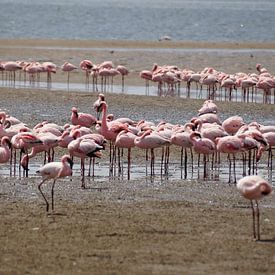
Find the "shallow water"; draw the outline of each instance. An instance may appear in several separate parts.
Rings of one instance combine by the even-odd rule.
[[[167,171],[158,159],[155,164],[154,175],[151,175],[150,163],[145,161],[141,164],[132,163],[130,171],[130,180],[143,180],[154,183],[153,182],[161,184],[162,182],[182,179],[187,180],[203,180],[217,181],[223,183],[229,183],[229,167],[227,161],[221,163],[220,165],[214,164],[213,170],[209,161],[207,164],[205,172],[202,160],[199,167],[195,158],[192,166],[189,159],[187,166],[186,174],[184,168],[180,164],[180,162],[170,161]],[[92,170],[90,176],[88,176],[88,163],[86,160],[86,165],[85,172],[87,181],[103,182],[116,179],[127,180],[127,161],[122,161],[121,165],[119,170],[118,164],[115,165],[111,172],[109,163],[100,161],[96,161],[94,168],[94,176]],[[258,163],[257,167],[251,167],[250,174],[258,174],[268,179],[275,187],[275,171],[267,168],[267,163],[263,162]],[[0,166],[0,176],[6,177],[10,177],[10,176],[19,178],[23,177],[23,169],[20,174],[18,164],[11,172],[9,164],[4,164]],[[41,167],[41,163],[36,160],[30,160],[29,167],[28,178],[39,177],[35,172]],[[237,159],[236,162],[236,180],[240,179],[243,175],[243,165],[242,161]],[[81,171],[79,162],[75,161],[73,169],[73,177],[81,177]],[[248,164],[246,167],[246,175],[249,175]],[[234,182],[233,175],[232,173],[230,181]],[[233,172],[233,167],[231,171]]]
[[[95,85],[91,83],[87,85],[83,83],[69,83],[55,82],[49,83],[45,82],[41,82],[30,84],[28,82],[18,81],[13,82],[1,80],[0,83],[0,87],[12,87],[18,89],[31,89],[54,90],[78,92],[97,92],[125,94],[136,95],[145,95],[167,97],[176,97],[196,99],[208,99],[208,94],[205,88],[201,89],[196,89],[193,84],[190,90],[190,94],[188,93],[184,83],[182,83],[180,87],[177,87],[171,90],[165,87],[159,90],[155,84],[151,82],[148,88],[144,86],[136,86],[126,85],[123,87],[120,85],[111,85],[101,86],[101,84]],[[253,100],[251,92],[249,101],[257,103],[263,103],[263,95],[261,91],[253,95]],[[228,101],[228,95],[226,99],[224,98],[225,92],[217,90],[215,93],[215,101]],[[232,92],[232,101],[237,102],[242,102],[242,95],[240,89],[237,92],[235,91]],[[275,103],[274,92],[270,97],[270,103],[273,104]]]

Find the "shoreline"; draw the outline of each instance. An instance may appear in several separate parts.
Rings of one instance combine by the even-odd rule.
[[[23,46],[36,47],[53,47],[57,45],[60,47],[64,47],[73,48],[80,44],[85,48],[102,48],[106,47],[121,48],[129,48],[133,49],[138,48],[180,48],[213,49],[223,49],[227,48],[232,49],[275,49],[275,42],[216,42],[194,41],[158,41],[136,40],[77,40],[55,39],[0,39],[0,48],[3,46],[13,46],[19,43]]]

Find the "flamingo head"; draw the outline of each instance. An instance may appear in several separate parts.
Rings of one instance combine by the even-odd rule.
[[[272,192],[272,188],[271,185],[264,181],[259,183],[260,187],[261,194],[265,196],[266,196]]]
[[[76,114],[77,114],[78,111],[76,107],[72,107],[71,111]]]

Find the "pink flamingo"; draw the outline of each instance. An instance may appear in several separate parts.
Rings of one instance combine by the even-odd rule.
[[[218,79],[217,79],[216,75],[209,73],[206,74],[201,76],[203,77],[200,78],[200,83],[207,86],[208,98],[208,99],[213,98],[214,98],[216,90],[217,90],[216,84],[218,83]],[[210,93],[211,91],[212,89],[212,93]]]
[[[61,66],[61,70],[68,73],[67,81],[67,85],[69,86],[69,82],[70,72],[72,72],[72,71],[77,69],[77,66],[73,65],[72,63],[66,62]]]
[[[202,76],[200,73],[196,73],[192,71],[187,72],[189,73],[187,80],[187,87],[186,85],[187,89],[187,97],[190,97],[190,90],[192,82],[195,82],[196,84],[196,88],[198,91],[198,84],[200,84],[200,80]]]
[[[130,175],[131,157],[131,148],[135,147],[135,143],[134,142],[136,137],[138,137],[135,134],[128,130],[122,130],[117,136],[115,142],[115,146],[118,148],[127,148],[128,150],[128,170],[127,177],[129,181],[130,179]],[[120,165],[120,162],[119,163]]]
[[[232,99],[232,91],[234,88],[237,92],[236,85],[236,81],[235,77],[234,77],[230,75],[225,75],[221,80],[221,88],[225,88],[225,101],[227,97],[227,89],[229,89],[229,101],[233,100]]]
[[[14,150],[14,173],[15,175],[16,157],[16,149],[18,149],[20,150],[20,154],[19,161],[20,162],[19,169],[19,174],[21,174],[21,169],[22,153],[24,153],[27,155],[29,149],[42,144],[42,142],[34,133],[30,132],[24,132],[24,131],[18,133],[11,138],[12,150]],[[26,165],[25,163],[26,170],[25,168],[26,174],[27,177],[28,175],[28,159],[26,159]]]
[[[101,157],[101,151],[103,148],[103,146],[98,145],[96,142],[90,139],[86,139],[81,137],[75,140],[71,141],[68,145],[68,150],[71,156],[75,156],[80,158],[81,162],[81,180],[82,184],[81,187],[85,189],[85,158],[90,157]]]
[[[124,90],[124,81],[125,75],[126,77],[129,73],[129,71],[125,66],[121,65],[118,65],[116,68],[117,71],[121,74],[122,78],[122,93]]]
[[[101,133],[106,139],[114,142],[119,132],[123,130],[127,130],[128,128],[127,124],[122,123],[120,122],[112,121],[107,123],[107,103],[104,101],[101,102],[102,108],[102,118]]]
[[[119,132],[123,130],[127,130],[128,129],[128,125],[123,123],[114,121],[108,122],[107,121],[107,103],[104,101],[101,102],[102,110],[102,121],[100,130],[100,134],[104,136],[106,139],[110,141],[110,171],[112,171],[114,163],[115,153],[115,149],[113,145]]]
[[[202,136],[202,137],[207,138],[215,142],[215,139],[218,137],[228,136],[228,133],[224,130],[222,126],[215,123],[202,123],[202,122],[199,118],[194,121],[194,122],[196,129]]]
[[[234,183],[236,183],[236,179],[235,162],[235,154],[241,152],[243,148],[243,143],[242,139],[236,136],[226,136],[224,137],[220,137],[216,138],[216,142],[217,150],[219,153],[224,153],[228,154],[229,168],[229,184],[231,181],[231,162],[230,155],[234,156],[233,157],[233,163],[234,179]]]
[[[42,142],[42,144],[34,146],[29,154],[26,152],[21,161],[21,165],[27,173],[28,169],[28,166],[29,160],[37,155],[38,153],[45,152],[44,163],[46,163],[46,155],[48,155],[48,162],[52,162],[54,158],[54,147],[58,146],[59,139],[60,138],[49,132],[47,133],[41,133],[37,134],[37,138]]]
[[[214,154],[216,150],[216,146],[214,142],[211,140],[207,138],[202,138],[200,133],[198,132],[192,132],[190,136],[190,139],[193,145],[193,148],[195,152],[199,154],[198,159],[198,165],[199,167],[200,155],[201,154],[203,154],[204,158],[204,177],[205,179],[207,175],[206,172],[206,164],[207,164],[206,160],[206,156],[211,154],[213,155]],[[213,164],[213,159],[212,162]]]
[[[171,137],[171,144],[182,147],[181,148],[181,167],[183,167],[183,149],[184,151],[184,165],[185,179],[187,176],[187,148],[189,148],[191,156],[192,170],[193,173],[193,153],[192,149],[193,145],[191,141],[190,136],[193,131],[193,129],[192,131],[194,125],[191,123],[186,123],[184,126],[178,129],[174,130],[174,132]]]
[[[0,163],[5,163],[9,161],[10,160],[11,152],[11,143],[8,137],[6,136],[5,136],[1,138],[0,155]]]
[[[81,137],[83,139],[89,139],[93,141],[100,146],[102,146],[102,150],[105,150],[106,145],[107,141],[104,137],[103,135],[96,133],[82,133],[81,130],[77,129],[72,132],[71,132],[70,136],[71,136],[73,140]],[[93,168],[92,175],[94,178],[94,167],[95,157],[90,157],[89,169],[89,173],[88,176],[90,176],[91,165]],[[92,162],[93,160],[93,164]]]
[[[21,67],[17,62],[13,61],[8,61],[3,64],[3,66],[4,70],[10,73],[9,78],[9,80],[15,82],[15,72],[22,69],[22,65]]]
[[[103,93],[101,93],[98,95],[98,99],[93,103],[93,107],[97,114],[97,119],[99,120],[100,115],[102,111],[102,109],[101,102],[104,101],[105,101],[105,97]]]
[[[134,142],[136,147],[147,150],[150,149],[151,151],[151,175],[153,175],[155,174],[154,169],[155,158],[154,151],[155,148],[159,148],[163,146],[170,145],[171,143],[170,139],[168,139],[160,135],[156,132],[152,132],[152,130],[146,130],[142,135],[135,138]]]
[[[238,116],[232,116],[226,119],[222,122],[222,126],[227,133],[231,135],[232,135],[236,134],[241,127],[245,124],[242,117]]]
[[[260,74],[267,73],[268,71],[266,68],[262,67],[262,65],[258,63],[257,65],[256,63],[256,69],[259,73]]]
[[[64,178],[62,177],[72,176],[72,171],[73,163],[69,155],[65,155],[61,157],[61,162],[51,162],[46,164],[38,170],[37,171],[38,174],[42,176],[42,181],[38,186],[38,188],[46,203],[46,210],[48,213],[49,209],[49,203],[41,189],[42,184],[43,184],[48,180],[53,179],[53,181],[51,190],[52,208],[52,212],[54,209],[54,189],[55,183],[58,178]]]
[[[218,115],[214,113],[205,113],[198,116],[198,118],[204,123],[216,123],[220,125],[222,124],[222,123]],[[190,121],[193,122],[193,119]]]
[[[140,77],[144,79],[145,79],[145,91],[146,95],[149,95],[149,83],[150,79],[152,82],[152,78],[153,74],[152,71],[148,70],[142,70],[139,74]]]
[[[46,71],[45,70],[41,64],[37,62],[32,62],[25,65],[24,64],[23,71],[25,72],[25,76],[24,81],[26,81],[26,73],[30,74],[29,75],[29,83],[34,85],[35,81],[36,78],[38,83],[40,80],[40,73],[44,71]]]
[[[272,149],[275,145],[275,132],[265,132],[267,133],[263,133],[263,136],[267,141],[269,147],[268,151],[269,149],[268,160],[268,167],[270,167],[272,171],[272,162],[273,156]]]
[[[81,70],[85,71],[86,79],[85,84],[87,88],[89,85],[89,74],[90,74],[92,69],[94,65],[93,65],[92,61],[85,59],[80,62],[79,66]]]
[[[120,74],[116,69],[108,67],[101,67],[98,72],[98,75],[101,76],[101,86],[102,90],[106,91],[106,88],[107,84],[111,86],[111,91],[113,88],[113,79],[116,75]],[[109,82],[109,78],[111,78],[111,85]]]
[[[264,93],[263,94],[263,103],[271,103],[271,89],[274,88],[275,88],[275,79],[274,79],[271,77],[260,77],[257,83],[256,82],[256,86],[258,89],[262,89]]]
[[[198,110],[199,113],[198,114],[199,116],[207,113],[212,113],[216,114],[218,112],[218,108],[216,104],[215,104],[212,99],[211,101],[210,99],[204,102],[202,107]]]
[[[253,94],[253,89],[257,82],[256,80],[251,77],[247,76],[243,76],[245,77],[239,77],[236,81],[236,87],[241,87],[242,89],[243,97],[242,99],[245,103],[245,101],[249,102],[249,90],[251,87],[252,91],[252,96]]]
[[[74,139],[70,134],[70,132],[66,130],[66,132],[65,130],[59,138],[58,142],[58,146],[63,148],[67,148],[68,144]]]
[[[55,75],[57,67],[53,62],[44,62],[43,61],[42,66],[44,70],[47,74],[47,84],[49,89],[51,87],[52,77],[51,79],[51,74],[54,73]]]
[[[237,185],[237,189],[239,190],[243,197],[251,201],[252,214],[253,220],[253,235],[254,239],[259,240],[260,240],[260,214],[259,210],[258,201],[259,200],[268,195],[272,192],[272,187],[266,180],[261,177],[257,175],[251,175],[253,176],[248,176],[244,177],[238,181]],[[253,201],[255,201],[256,207],[256,209],[254,209],[254,205]]]
[[[95,124],[97,120],[93,115],[86,113],[79,113],[76,107],[72,107],[71,112],[72,110],[71,119],[71,123],[74,125],[79,125],[90,128],[91,126]]]

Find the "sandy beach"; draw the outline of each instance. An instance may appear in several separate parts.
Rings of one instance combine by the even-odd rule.
[[[144,171],[137,177],[128,181],[126,177],[99,176],[101,165],[108,162],[108,152],[104,152],[104,156],[97,164],[97,177],[87,179],[87,189],[81,189],[79,173],[57,182],[55,194],[56,210],[53,214],[46,214],[44,201],[37,189],[40,179],[32,173],[29,178],[0,175],[1,224],[0,229],[0,274],[222,274],[275,274],[275,213],[274,194],[260,201],[262,240],[257,242],[252,239],[252,224],[250,202],[241,197],[234,184],[228,184],[225,177],[203,179],[189,173],[186,180],[173,176],[178,173],[180,156],[178,148],[171,148],[171,159],[175,162],[168,178],[147,178]],[[273,44],[224,44],[163,41],[159,42],[112,41],[0,40],[0,60],[26,60],[51,61],[59,65],[69,61],[78,65],[82,59],[91,59],[95,64],[111,59],[115,65],[121,64],[130,68],[130,74],[125,81],[126,85],[145,85],[138,75],[141,69],[150,69],[154,63],[171,65],[198,70],[209,66],[225,72],[255,72],[255,65],[260,62],[274,74],[275,70],[275,56],[269,51],[275,48]],[[1,87],[0,92],[1,100],[0,109],[18,118],[31,127],[44,119],[63,125],[70,121],[71,106],[77,106],[81,112],[92,112],[92,104],[97,98],[97,92],[62,91]],[[118,117],[129,117],[135,120],[146,119],[156,123],[162,120],[173,123],[184,123],[196,115],[204,100],[198,100],[170,97],[145,96],[107,93],[108,112]],[[222,120],[236,114],[243,116],[246,122],[257,121],[274,125],[275,109],[273,104],[230,102],[216,102],[219,108],[219,115]],[[144,152],[133,150],[133,164],[145,167]],[[71,75],[71,82],[84,82],[84,73],[79,70]],[[266,175],[267,154],[260,162],[259,173]],[[67,77],[65,73],[58,72],[52,81],[65,82]],[[46,194],[50,197],[50,185],[44,187]],[[65,151],[59,150],[56,157],[62,155]],[[226,158],[222,166],[227,167]]]

